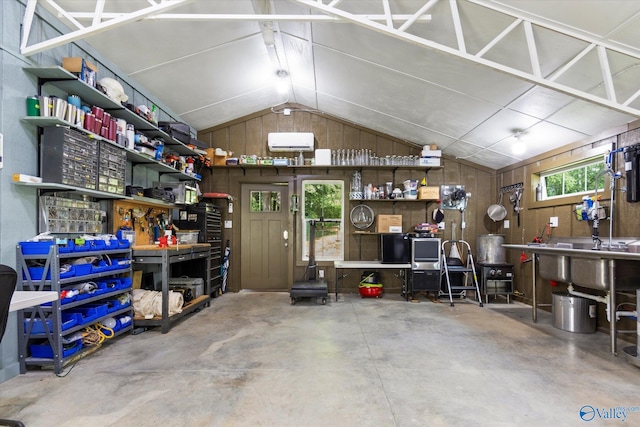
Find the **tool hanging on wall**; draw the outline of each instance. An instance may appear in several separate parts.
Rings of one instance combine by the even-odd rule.
[[[520,201],[522,196],[523,188],[517,188],[515,189],[514,189],[510,197],[510,201],[515,204],[514,205],[514,212],[516,212],[517,216],[517,226],[520,227],[520,212],[522,209],[520,206]]]

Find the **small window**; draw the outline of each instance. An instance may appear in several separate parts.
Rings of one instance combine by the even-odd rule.
[[[332,261],[344,259],[344,182],[339,180],[302,180],[302,210],[301,214],[302,222],[302,261],[309,261],[309,242],[311,222],[320,219],[328,220],[332,222],[325,222],[315,223],[315,261]]]
[[[605,167],[604,162],[602,158],[596,159],[593,158],[586,161],[559,169],[540,173],[540,182],[542,190],[542,200],[545,200],[574,195],[578,195],[591,193],[595,191],[596,181],[596,177]],[[604,191],[604,180],[599,180],[598,185],[598,191]]]
[[[282,198],[280,191],[251,191],[250,196],[250,212],[281,212]]]

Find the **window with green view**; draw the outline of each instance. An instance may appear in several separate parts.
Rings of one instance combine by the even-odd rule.
[[[590,193],[594,192],[596,185],[596,177],[605,167],[603,160],[598,160],[590,159],[589,161],[561,169],[557,169],[553,171],[545,172],[540,174],[540,182],[542,186],[542,196],[543,200],[572,195],[577,195]],[[598,191],[603,191],[604,187],[604,179],[600,179],[598,183]]]

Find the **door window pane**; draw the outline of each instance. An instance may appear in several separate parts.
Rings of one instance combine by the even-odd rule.
[[[251,191],[250,196],[250,212],[281,212],[281,206],[282,196],[280,191]]]

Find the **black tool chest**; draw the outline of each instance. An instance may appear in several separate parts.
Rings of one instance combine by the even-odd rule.
[[[222,237],[221,214],[220,207],[211,203],[205,202],[201,202],[195,205],[190,205],[183,208],[174,210],[174,214],[173,223],[181,230],[198,230],[198,243],[207,243],[211,245],[210,274],[210,287],[211,295],[216,295],[221,288],[222,280],[220,268],[222,261]]]

